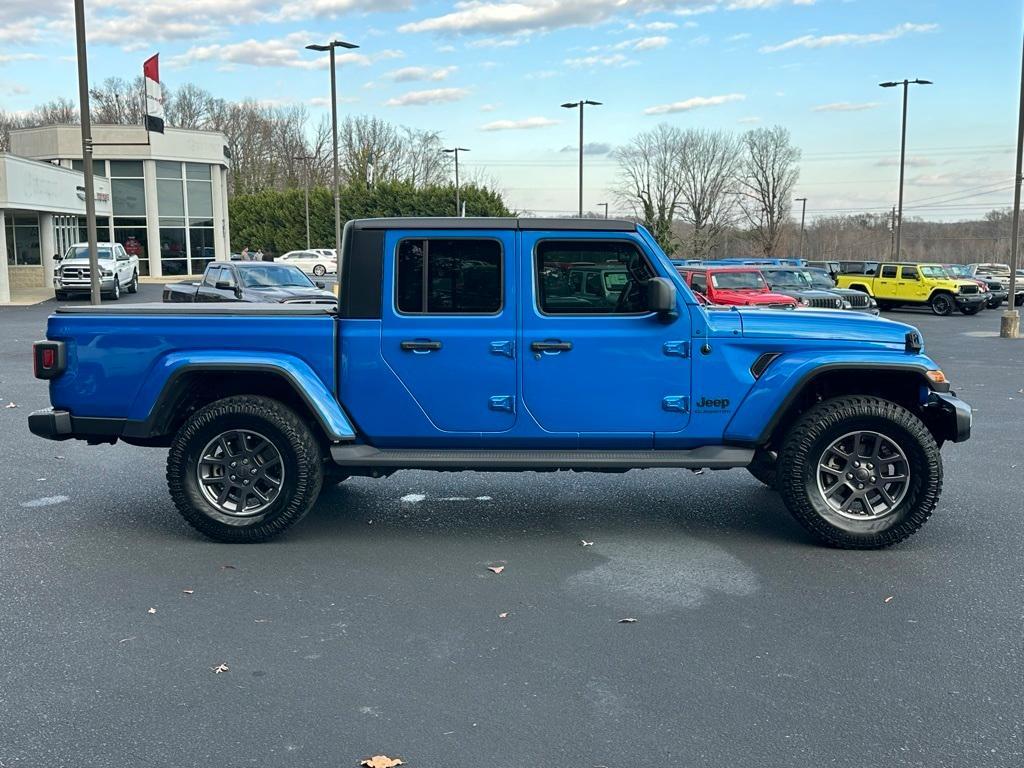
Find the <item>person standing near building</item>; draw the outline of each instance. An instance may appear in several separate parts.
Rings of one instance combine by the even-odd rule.
[[[241,261],[250,261],[249,250],[247,246],[242,249],[241,254]]]

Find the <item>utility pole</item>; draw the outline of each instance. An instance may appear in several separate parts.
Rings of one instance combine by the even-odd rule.
[[[603,206],[604,210],[604,218],[607,219],[609,218],[609,204],[606,202],[602,203],[598,203],[599,206]]]
[[[584,150],[584,107],[588,105],[591,106],[598,106],[603,103],[590,100],[580,100],[576,102],[561,103],[561,107],[569,109],[579,109],[579,165],[578,169],[579,183],[579,194],[578,217],[582,219],[583,213],[583,172]]]
[[[97,245],[97,232],[95,202],[93,164],[93,143],[91,133],[91,128],[85,22],[84,0],[75,0],[74,5],[78,67],[78,76],[83,163],[84,185],[89,267],[90,273],[90,288],[91,304],[98,305],[101,301]]]
[[[471,150],[457,146],[450,149],[442,149],[443,154],[454,154],[455,189],[456,207],[456,216],[464,216],[463,206],[461,201],[460,192],[459,165],[459,152],[467,152]]]
[[[907,116],[908,92],[910,84],[931,85],[932,81],[917,79],[911,80],[905,79],[901,81],[890,81],[879,83],[880,87],[888,88],[903,85],[901,141],[898,201],[898,211],[895,244],[895,255],[897,261],[901,258],[901,243],[904,183]]]
[[[896,226],[896,206],[892,206],[890,229],[891,234],[890,253],[890,261],[894,261]]]
[[[1014,203],[1011,232],[1010,278],[1007,310],[1001,316],[1000,336],[1004,338],[1017,338],[1019,334],[1020,315],[1015,306],[1019,244],[1019,231],[1020,203],[1022,180],[1022,160],[1024,160],[1024,53],[1022,53],[1022,65],[1019,104],[1018,130],[1015,165],[1015,180]]]
[[[803,260],[804,254],[804,242],[805,218],[807,198],[795,198],[795,202],[801,202],[802,206],[799,245],[799,258]]]
[[[306,245],[306,249],[310,250],[311,246],[309,204],[309,162],[312,158],[307,155],[294,157],[296,161],[304,162],[304,193],[305,215]]]
[[[307,49],[320,52],[329,51],[330,82],[331,92],[331,118],[333,145],[333,188],[335,223],[335,251],[340,259],[342,247],[341,238],[339,157],[338,142],[337,117],[336,68],[336,48],[354,49],[360,46],[342,41],[334,40],[327,44],[311,44],[306,46]]]

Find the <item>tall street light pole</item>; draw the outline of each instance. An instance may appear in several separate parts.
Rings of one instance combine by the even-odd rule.
[[[331,90],[331,117],[333,144],[333,187],[335,222],[335,251],[340,259],[341,251],[341,225],[339,185],[340,187],[339,170],[337,116],[336,69],[336,48],[354,49],[360,46],[347,42],[334,40],[326,44],[310,44],[306,46],[307,49],[320,52],[329,51],[330,82]]]
[[[583,215],[583,167],[584,145],[584,109],[585,105],[596,106],[603,104],[600,102],[589,100],[581,100],[576,102],[561,103],[561,107],[569,109],[579,109],[579,196],[578,215],[581,219]]]
[[[604,210],[604,218],[607,219],[609,218],[609,204],[606,202],[602,203],[598,203],[599,206],[603,206]]]
[[[884,88],[889,88],[903,85],[902,119],[900,161],[898,201],[898,209],[896,225],[895,254],[897,262],[901,257],[901,240],[904,182],[907,115],[908,92],[910,84],[931,85],[932,81],[917,79],[911,80],[905,79],[901,81],[889,81],[878,84]]]
[[[466,152],[470,151],[469,149],[456,146],[457,147],[441,149],[444,154],[452,154],[454,158],[455,184],[456,216],[462,216],[462,210],[460,192],[459,163],[459,152]]]
[[[1015,306],[1019,244],[1020,203],[1022,180],[1022,160],[1024,160],[1024,53],[1022,53],[1022,65],[1019,104],[1019,113],[1015,168],[1015,180],[1014,203],[1011,231],[1010,279],[1007,310],[1003,314],[1001,319],[1000,336],[1004,338],[1016,338],[1019,334],[1019,312]]]
[[[85,23],[84,0],[75,0],[74,7],[76,34],[81,131],[83,159],[84,186],[90,280],[91,304],[98,305],[101,301],[99,268],[98,264],[97,239],[93,165],[93,145],[91,129]]]
[[[304,202],[305,216],[306,246],[307,251],[311,248],[310,226],[309,205],[309,163],[313,157],[306,155],[301,156],[296,156],[294,159],[303,163],[304,173]]]
[[[802,207],[799,244],[799,258],[803,259],[804,255],[804,242],[805,222],[805,218],[807,198],[795,198],[795,202],[801,202]]]

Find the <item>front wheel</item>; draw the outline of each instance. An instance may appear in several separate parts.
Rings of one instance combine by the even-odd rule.
[[[981,310],[985,305],[980,303],[972,306],[965,305],[960,307],[961,313],[965,315],[974,315],[981,311]]]
[[[887,547],[908,538],[926,522],[937,502],[942,486],[942,465],[938,445],[924,423],[909,410],[893,402],[870,396],[845,396],[821,402],[804,413],[787,435],[778,460],[778,484],[783,500],[797,521],[822,544],[845,549],[869,549]]]
[[[121,296],[121,289],[119,279],[115,276],[114,283],[112,290],[111,290],[108,295],[110,299],[115,300],[119,300]]]
[[[953,298],[949,294],[940,293],[933,296],[929,303],[930,307],[934,314],[942,316],[948,316],[953,312],[955,305]]]
[[[313,274],[318,277],[321,277],[325,275],[327,270],[323,265],[318,265],[313,266]]]
[[[235,396],[216,401],[198,411],[183,425],[174,438],[168,455],[167,482],[175,506],[188,523],[209,538],[223,542],[257,542],[267,540],[281,533],[301,519],[310,509],[319,494],[323,480],[322,459],[319,443],[303,419],[280,401],[258,396]]]

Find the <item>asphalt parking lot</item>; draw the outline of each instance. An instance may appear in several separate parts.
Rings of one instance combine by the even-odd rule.
[[[960,396],[977,408],[972,441],[943,448],[947,480],[939,507],[930,522],[904,545],[878,552],[831,551],[813,545],[775,496],[743,472],[634,471],[624,475],[401,472],[385,480],[353,479],[324,493],[312,515],[271,545],[229,546],[205,542],[179,519],[164,488],[164,450],[48,442],[29,435],[26,415],[48,405],[46,386],[31,377],[30,343],[42,334],[51,303],[0,310],[0,406],[0,453],[0,767],[19,766],[353,766],[372,754],[399,756],[414,768],[485,768],[681,766],[1017,766],[1024,764],[1024,341],[998,340],[999,310],[944,318],[910,310],[886,315],[917,325]],[[125,301],[159,299],[159,286],[149,285]]]

